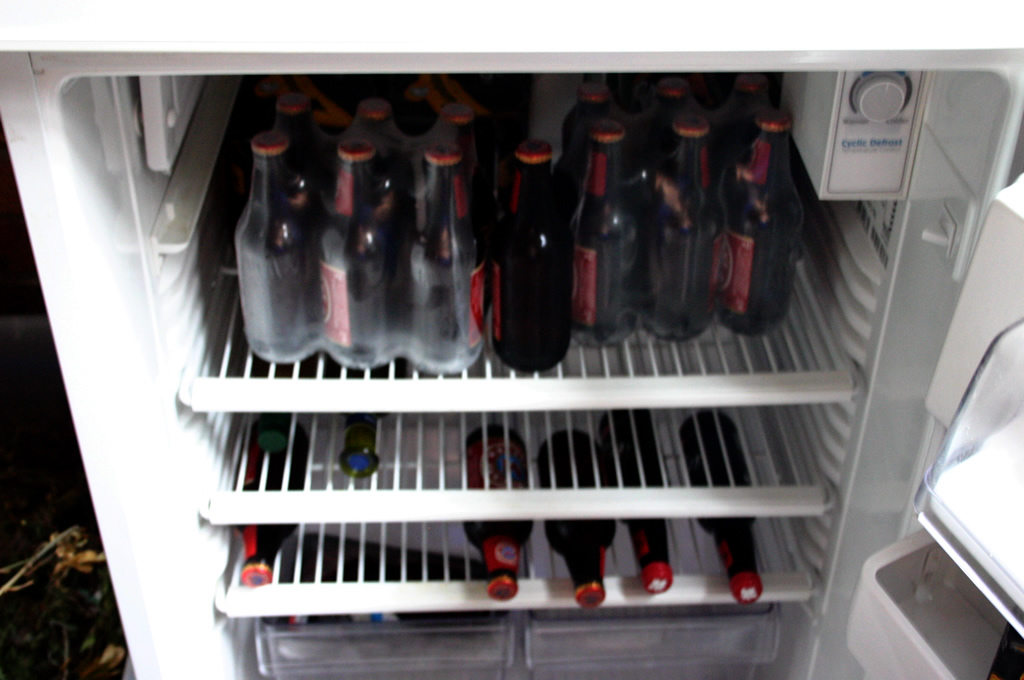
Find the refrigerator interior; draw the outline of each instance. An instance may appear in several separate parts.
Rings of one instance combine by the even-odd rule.
[[[148,167],[138,76],[252,73],[245,60],[145,58],[4,55],[0,68],[13,87],[0,99],[91,489],[138,678],[183,677],[194,667],[212,668],[211,677],[258,677],[255,634],[261,617],[508,610],[510,656],[497,674],[566,677],[557,661],[536,656],[545,641],[569,647],[574,625],[597,635],[606,616],[649,611],[629,625],[753,617],[734,606],[710,538],[692,518],[703,516],[754,516],[765,588],[758,619],[774,649],[730,667],[725,653],[708,660],[704,671],[761,678],[860,677],[861,670],[845,646],[845,629],[854,587],[866,557],[899,537],[910,523],[911,500],[940,427],[923,402],[985,207],[1007,180],[1024,99],[1022,73],[1006,69],[932,72],[908,200],[819,201],[805,182],[805,246],[792,308],[782,327],[760,338],[740,338],[715,325],[694,342],[665,344],[639,332],[620,346],[598,350],[573,347],[558,369],[533,376],[515,375],[488,352],[464,375],[441,378],[404,374],[394,365],[374,374],[343,370],[320,355],[290,367],[255,361],[245,345],[229,248],[235,218],[221,146],[242,77],[208,75],[170,173]],[[608,600],[599,614],[580,623],[564,568],[548,551],[536,522],[518,597],[502,606],[487,599],[482,581],[468,577],[476,553],[465,545],[461,520],[506,517],[534,518],[671,517],[675,586],[662,596],[643,594],[623,525],[609,557]],[[490,417],[517,425],[532,457],[552,431],[577,427],[591,431],[605,409],[653,408],[666,480],[666,488],[536,489],[513,490],[467,491],[461,452],[468,431]],[[678,426],[689,413],[704,406],[724,409],[739,423],[754,482],[750,488],[692,489],[679,463]],[[310,461],[303,491],[241,492],[239,474],[253,413],[287,411],[311,434]],[[276,583],[254,590],[237,585],[240,543],[233,525],[299,522],[296,544],[283,552]],[[353,481],[336,469],[339,412],[386,412],[379,436],[382,469],[369,480]],[[556,131],[579,77],[538,73],[531,81],[530,132]],[[362,64],[282,58],[285,73],[373,70]],[[651,671],[672,678],[688,663],[678,656]],[[402,569],[389,575],[385,554],[398,554]],[[824,62],[818,70],[853,68]],[[437,553],[436,564],[413,554]],[[603,670],[615,676],[614,658]]]

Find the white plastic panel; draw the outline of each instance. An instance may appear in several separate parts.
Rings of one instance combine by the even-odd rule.
[[[144,76],[139,79],[141,99],[141,115],[145,144],[147,166],[152,170],[159,172],[169,172],[175,163],[203,86],[203,78],[196,76]]]

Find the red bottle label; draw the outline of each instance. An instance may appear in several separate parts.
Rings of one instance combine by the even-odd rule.
[[[596,324],[597,256],[596,250],[576,245],[575,249],[574,266],[573,313],[573,320],[588,327]]]
[[[637,559],[641,559],[650,553],[650,546],[645,531],[641,528],[632,534],[632,538],[634,553]]]
[[[734,562],[730,547],[727,541],[723,539],[718,546],[718,551],[724,567],[727,569],[731,568]]]
[[[335,208],[338,213],[347,216],[351,216],[354,211],[354,179],[352,174],[345,170],[340,170],[338,177],[335,199]]]
[[[501,341],[501,278],[499,265],[494,261],[492,264],[492,329],[494,341]]]
[[[244,556],[245,560],[252,558],[257,552],[257,525],[248,525],[243,528],[242,533],[244,548]]]
[[[708,146],[702,146],[700,153],[701,185],[703,189],[707,189],[710,186],[711,178],[708,153]]]
[[[516,214],[518,211],[518,204],[521,180],[521,172],[518,168],[515,172],[511,193],[509,206],[511,214]]]
[[[771,154],[771,145],[759,138],[753,143],[752,156],[748,164],[740,169],[743,180],[759,185],[763,185],[767,182],[768,167]]]
[[[321,277],[324,323],[324,334],[332,341],[346,347],[351,346],[351,332],[349,315],[346,272],[321,261]]]
[[[587,176],[587,182],[586,191],[590,194],[597,197],[604,196],[606,189],[607,157],[604,153],[596,152],[590,155],[590,165]]]
[[[247,455],[245,472],[243,484],[243,490],[254,490],[258,488],[262,464],[262,450],[259,445],[257,437],[253,436]]]
[[[488,571],[493,571],[501,569],[506,569],[514,573],[518,571],[520,559],[520,548],[517,542],[506,536],[490,536],[483,541],[482,551]]]
[[[468,206],[467,195],[461,174],[455,176],[454,181],[454,189],[457,215],[459,219],[465,218],[468,211]]]
[[[603,578],[605,573],[606,551],[606,547],[601,545],[600,550],[600,556],[599,575]]]
[[[484,310],[484,294],[485,272],[484,261],[474,269],[471,277],[470,306],[469,343],[472,348],[480,343],[483,336]]]
[[[752,238],[729,231],[726,236],[727,241],[726,247],[721,250],[726,261],[721,265],[725,270],[723,274],[724,285],[722,295],[722,304],[727,308],[737,313],[746,313],[747,309],[751,280],[752,263],[754,252],[754,242]]]
[[[510,438],[508,442],[508,453],[506,457],[506,441],[503,434],[475,441],[467,447],[467,487],[473,489],[484,489],[483,461],[486,454],[488,488],[507,488],[506,470],[511,469],[511,488],[525,488],[527,476],[526,467],[526,456],[521,446],[514,440]]]

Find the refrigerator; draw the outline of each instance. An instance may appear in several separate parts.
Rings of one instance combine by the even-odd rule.
[[[367,7],[236,13],[216,4],[148,22],[112,2],[89,7],[4,8],[0,40],[0,110],[128,645],[132,678],[384,677],[628,677],[641,670],[655,677],[843,678],[914,677],[910,660],[944,678],[986,673],[1005,620],[1019,621],[1019,608],[986,598],[983,578],[921,530],[914,498],[991,338],[1024,314],[1019,297],[1024,206],[1019,135],[1024,114],[1024,43],[994,10],[953,17],[890,7],[820,10],[798,22],[802,7],[743,8],[757,19],[742,23],[713,8],[566,9],[396,5],[393,23]],[[717,324],[694,341],[667,344],[640,333],[604,350],[573,347],[557,369],[532,376],[509,371],[490,351],[460,376],[344,371],[320,355],[292,367],[260,364],[245,345],[230,238],[234,225],[222,155],[233,109],[250,76],[278,76],[292,83],[335,75],[524,74],[528,133],[554,142],[583,74],[769,72],[781,86],[779,104],[793,114],[806,235],[791,307],[781,327],[761,337],[737,337]],[[555,429],[594,430],[604,410],[652,408],[668,480],[665,488],[466,489],[463,450],[467,432],[485,422],[513,423],[532,454]],[[544,545],[541,519],[669,517],[675,583],[661,595],[644,594],[622,524],[607,561],[607,599],[597,612],[578,611],[564,567]],[[692,488],[678,472],[680,422],[702,407],[720,409],[737,421],[754,480],[751,487]],[[240,471],[255,415],[284,412],[309,433],[311,454],[303,490],[241,492]],[[502,604],[488,599],[483,581],[465,576],[477,555],[461,533],[463,520],[503,518],[536,520],[516,598]],[[712,541],[695,518],[750,516],[754,521],[764,591],[757,605],[735,605]],[[283,549],[274,583],[256,589],[240,586],[241,524],[298,523],[296,538]],[[344,413],[384,412],[377,437],[382,468],[368,480],[352,480],[336,467]]]

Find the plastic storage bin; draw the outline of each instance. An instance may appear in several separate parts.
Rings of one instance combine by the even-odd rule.
[[[443,680],[501,680],[512,663],[515,645],[515,628],[511,617],[504,613],[474,615],[420,616],[398,620],[374,621],[316,621],[305,623],[293,623],[286,620],[262,619],[257,626],[256,640],[259,669],[264,676],[276,680],[336,679],[387,680],[404,677]]]
[[[773,661],[778,647],[778,609],[770,604],[740,605],[581,611],[540,611],[529,614],[525,636],[526,658],[533,679],[636,680],[637,671],[673,668],[673,677],[682,680],[733,680],[752,677],[756,664]]]

